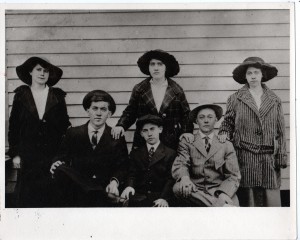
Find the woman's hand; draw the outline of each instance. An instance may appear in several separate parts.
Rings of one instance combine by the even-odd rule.
[[[190,133],[183,133],[179,138],[180,142],[184,137],[185,139],[188,143],[193,143],[194,141],[194,135]]]
[[[124,131],[125,132],[123,127],[119,126],[116,126],[112,128],[111,133],[111,134],[114,139],[118,139],[124,135]]]
[[[223,143],[228,139],[228,137],[226,133],[222,133],[224,134],[219,134],[217,137],[220,142]]]
[[[21,160],[20,156],[15,156],[12,161],[13,165],[13,168],[18,169],[22,168],[21,167]]]

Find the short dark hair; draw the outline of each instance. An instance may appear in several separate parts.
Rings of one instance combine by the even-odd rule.
[[[111,96],[111,95],[106,92],[102,90],[96,90],[92,91],[87,94],[86,95],[83,100],[83,106],[85,110],[89,109],[91,105],[92,102],[97,102],[101,101],[109,103],[108,104],[108,108],[114,115],[114,113],[116,109],[116,105],[114,100]]]

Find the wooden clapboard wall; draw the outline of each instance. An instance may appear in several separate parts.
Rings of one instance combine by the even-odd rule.
[[[6,120],[8,120],[9,113],[13,99],[13,90],[22,83],[17,77],[15,68],[31,56],[40,56],[48,58],[51,62],[61,67],[64,71],[63,78],[57,85],[67,92],[66,99],[70,118],[73,126],[82,124],[87,121],[87,117],[81,105],[83,97],[89,90],[102,89],[111,93],[117,103],[117,110],[113,118],[109,120],[109,125],[115,126],[122,112],[128,103],[133,86],[145,78],[136,65],[137,59],[146,51],[154,49],[163,49],[174,55],[180,63],[181,71],[175,79],[183,87],[192,110],[198,103],[210,101],[219,104],[225,109],[227,97],[241,87],[232,78],[232,70],[248,56],[260,56],[267,62],[275,65],[279,71],[279,76],[266,84],[282,99],[285,117],[288,152],[289,152],[289,120],[290,116],[289,107],[289,43],[290,39],[289,10],[218,10],[144,11],[40,11],[14,11],[6,11],[6,25],[7,109]],[[289,167],[283,171],[283,180],[282,189],[289,189]],[[129,149],[132,141],[134,126],[126,134]]]

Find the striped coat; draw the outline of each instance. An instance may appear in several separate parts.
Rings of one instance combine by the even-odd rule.
[[[193,129],[193,123],[188,119],[190,109],[183,90],[176,82],[169,78],[167,79],[168,85],[162,104],[159,110],[156,108],[150,84],[150,77],[138,84],[134,86],[129,103],[118,122],[116,126],[122,126],[126,130],[132,125],[134,124],[137,119],[145,115],[150,114],[156,115],[162,118],[163,122],[163,131],[160,136],[162,142],[169,147],[176,150],[179,140],[179,136],[183,133],[192,133]],[[133,146],[143,146],[143,141],[139,133],[135,133]]]
[[[263,90],[261,105],[259,111],[256,105],[255,101],[250,93],[248,83],[246,85],[230,96],[227,102],[227,110],[225,114],[224,119],[219,130],[219,134],[226,133],[233,142],[236,149],[242,176],[241,187],[255,187],[257,186],[272,189],[280,187],[280,168],[287,167],[287,158],[284,119],[281,103],[281,100],[264,84],[262,84]]]

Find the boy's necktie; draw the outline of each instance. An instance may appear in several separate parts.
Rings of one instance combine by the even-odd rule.
[[[207,152],[208,153],[210,149],[211,145],[209,141],[209,137],[206,136],[204,139],[205,139],[205,148]]]
[[[97,135],[98,131],[94,131],[94,134],[93,134],[91,139],[93,147],[94,149],[96,147],[97,143]]]
[[[149,161],[150,163],[152,159],[154,154],[154,147],[151,147],[149,151]]]

